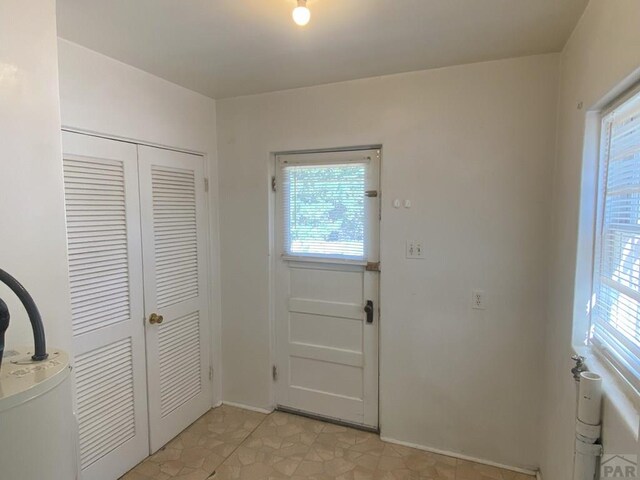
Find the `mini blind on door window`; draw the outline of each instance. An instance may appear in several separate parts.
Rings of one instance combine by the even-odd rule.
[[[592,328],[593,343],[599,348],[636,383],[640,376],[640,93],[604,117],[602,123],[600,193],[594,265]]]
[[[365,182],[367,170],[367,162],[357,162],[326,164],[288,164],[284,161],[282,167],[284,250],[285,256],[300,256],[354,260],[365,260]]]

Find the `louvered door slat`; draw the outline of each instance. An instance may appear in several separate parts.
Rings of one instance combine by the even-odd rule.
[[[74,258],[74,264],[78,269],[85,268],[89,268],[93,264],[108,264],[112,262],[118,264],[123,261],[127,261],[127,256],[126,251],[121,250],[119,251],[98,252],[89,256],[80,254],[76,254],[76,258]]]
[[[102,276],[98,278],[91,278],[87,280],[81,281],[77,281],[77,288],[76,292],[81,292],[89,288],[93,288],[97,285],[119,285],[124,275],[115,273],[115,274]]]
[[[118,287],[118,285],[113,286],[108,283],[100,283],[98,287],[94,287],[84,288],[75,292],[73,296],[76,298],[80,298],[83,300],[91,300],[95,301],[102,298],[109,298]]]
[[[160,256],[159,254],[156,259],[156,265],[168,268],[179,265],[188,264],[197,264],[197,252],[180,252],[172,256],[166,255]]]

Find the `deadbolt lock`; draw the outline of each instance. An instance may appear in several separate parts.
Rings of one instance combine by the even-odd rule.
[[[160,324],[162,323],[164,319],[162,315],[159,315],[155,313],[152,313],[149,317],[149,323],[152,324]]]

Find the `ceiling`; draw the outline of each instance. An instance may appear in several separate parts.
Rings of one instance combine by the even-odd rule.
[[[308,5],[312,13],[311,22],[305,27],[296,26],[290,18],[296,0],[58,0],[58,29],[61,37],[213,98],[222,98],[493,59],[560,51],[589,0],[309,0]]]

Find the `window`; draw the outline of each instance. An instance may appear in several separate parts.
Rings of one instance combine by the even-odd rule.
[[[591,333],[592,343],[619,368],[634,385],[640,385],[640,94],[636,94],[621,105],[603,116],[601,128],[599,196],[594,256],[593,309],[591,313]]]
[[[284,254],[288,256],[306,256],[354,260],[365,260],[365,183],[368,164],[351,162],[335,164],[284,164],[282,169],[284,228]]]

